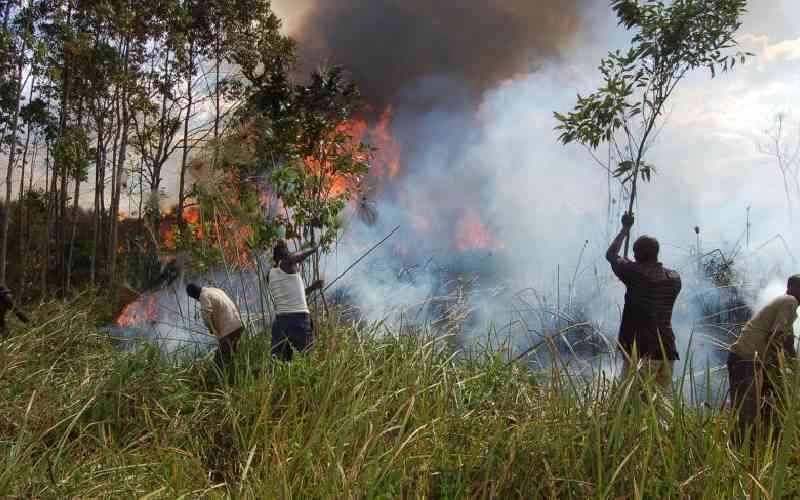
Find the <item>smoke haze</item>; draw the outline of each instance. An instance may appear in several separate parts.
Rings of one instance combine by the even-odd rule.
[[[529,73],[539,67],[543,61],[555,57],[581,27],[581,9],[586,0],[494,0],[490,2],[475,0],[308,0],[300,7],[283,7],[288,14],[300,14],[300,19],[292,19],[287,27],[298,42],[302,62],[313,67],[321,61],[342,65],[351,72],[369,101],[378,106],[399,101],[413,102],[424,96],[412,92],[422,81],[433,78],[452,79],[464,85],[464,91],[474,97],[504,80]]]
[[[625,290],[611,275],[603,254],[618,227],[622,203],[613,183],[582,148],[558,145],[551,112],[571,109],[577,92],[586,93],[598,85],[596,63],[609,49],[626,46],[629,34],[615,30],[606,2],[596,2],[605,14],[592,13],[588,0],[503,1],[277,0],[276,11],[287,19],[287,28],[297,40],[306,66],[326,61],[345,66],[374,106],[395,105],[390,130],[402,148],[401,174],[387,182],[376,200],[378,223],[365,226],[354,217],[336,253],[325,262],[325,279],[332,280],[399,224],[403,230],[336,284],[370,321],[402,317],[400,323],[427,318],[436,296],[448,292],[438,272],[468,282],[475,273],[482,277],[466,300],[475,313],[468,334],[485,335],[494,324],[497,337],[520,349],[529,347],[537,334],[559,325],[551,311],[564,310],[564,303],[580,304],[586,319],[611,340],[615,339]],[[753,309],[783,292],[786,277],[800,270],[792,252],[800,241],[797,222],[787,217],[781,178],[773,162],[757,150],[772,115],[800,99],[800,33],[795,22],[783,39],[765,35],[776,22],[792,19],[793,1],[775,0],[783,15],[747,21],[742,31],[743,48],[764,56],[710,82],[706,74],[692,75],[674,96],[665,128],[648,155],[659,171],[653,183],[641,187],[635,232],[652,234],[661,240],[663,264],[681,271],[685,285],[676,309],[675,327],[682,356],[690,345],[698,363],[719,355],[711,343],[694,335],[708,323],[696,300],[724,300],[724,292],[697,274],[697,254],[721,248],[748,282],[745,298]],[[604,32],[597,40],[586,41],[588,29]],[[701,227],[700,249],[693,227]]]

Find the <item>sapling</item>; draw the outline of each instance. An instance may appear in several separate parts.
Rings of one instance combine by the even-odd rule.
[[[739,62],[743,63],[751,54],[739,51],[735,35],[741,25],[740,20],[746,9],[746,0],[611,0],[611,6],[623,26],[634,34],[627,52],[617,50],[602,59],[599,67],[604,84],[587,97],[578,95],[576,107],[567,114],[555,113],[562,144],[577,142],[594,152],[601,144],[608,144],[611,152],[607,168],[628,193],[628,212],[632,214],[635,205],[639,180],[650,181],[656,169],[646,158],[663,120],[666,104],[680,83],[693,69],[708,68],[712,77],[732,69]],[[629,250],[629,237],[625,244],[625,257]]]

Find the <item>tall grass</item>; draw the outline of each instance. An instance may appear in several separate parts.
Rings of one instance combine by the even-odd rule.
[[[86,297],[73,304],[49,303],[35,312],[34,327],[0,342],[0,497],[21,498],[519,498],[788,498],[800,495],[795,418],[799,402],[787,383],[785,438],[778,446],[761,443],[738,451],[728,444],[731,421],[725,409],[701,409],[676,401],[664,401],[647,389],[643,398],[635,382],[612,383],[601,378],[583,381],[555,368],[545,373],[531,373],[491,352],[455,357],[444,340],[415,336],[396,336],[379,325],[372,330],[357,330],[331,320],[322,325],[315,352],[290,364],[269,361],[266,334],[247,339],[238,357],[235,384],[224,380],[206,364],[170,359],[153,347],[123,352],[96,329],[95,302]]]

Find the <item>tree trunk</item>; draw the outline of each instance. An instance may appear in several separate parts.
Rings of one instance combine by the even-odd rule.
[[[153,160],[152,178],[150,180],[150,202],[154,204],[154,212],[152,218],[155,227],[157,228],[160,222],[160,191],[161,175],[163,167],[169,157],[168,151],[171,138],[167,137],[168,132],[167,128],[168,114],[167,104],[169,88],[169,69],[170,59],[168,51],[165,60],[165,67],[164,86],[165,90],[162,95],[161,110],[159,122],[159,137],[157,150]]]
[[[116,276],[118,236],[119,209],[120,203],[122,183],[122,176],[127,152],[128,136],[130,121],[128,102],[128,89],[127,87],[122,90],[120,107],[122,112],[121,123],[121,131],[119,151],[117,160],[114,189],[110,219],[111,231],[109,245],[110,260],[109,261],[109,281],[113,284]],[[128,48],[128,43],[126,40],[124,51],[124,71],[128,73],[128,63],[129,59]]]
[[[7,30],[10,17],[10,9],[12,1],[11,0],[7,0],[4,8],[3,19],[3,31]]]
[[[65,251],[66,243],[66,222],[68,187],[68,174],[64,165],[54,165],[54,176],[57,172],[61,179],[56,219],[58,226],[56,242],[57,246],[56,251],[59,282],[63,287],[66,281],[66,255]],[[62,80],[62,98],[59,121],[59,130],[58,137],[62,137],[67,126],[72,87],[72,70],[69,57],[65,50],[64,57],[64,68]],[[72,16],[72,4],[68,5],[67,24],[71,24]]]
[[[50,149],[52,145],[47,145],[46,168],[46,175],[50,175],[49,184],[46,222],[43,227],[42,240],[42,256],[43,262],[41,268],[41,291],[43,296],[47,295],[48,283],[48,277],[50,266],[50,241],[52,233],[53,221],[57,205],[57,176],[55,170],[51,164]]]
[[[24,236],[24,248],[29,249],[30,251],[33,236],[32,223],[32,216],[30,211],[26,209],[23,227],[25,231]],[[33,189],[34,167],[36,162],[39,144],[38,138],[34,140],[32,157],[31,162],[31,167],[29,170],[29,175],[27,192],[31,193]],[[23,269],[27,269],[32,256],[33,258],[32,252],[27,251],[22,254],[21,263]],[[20,293],[25,295],[27,288],[24,285]],[[32,275],[31,282],[36,278]]]
[[[94,286],[96,282],[96,266],[98,242],[101,228],[101,223],[102,213],[100,200],[103,194],[102,186],[104,183],[104,170],[105,166],[104,161],[104,131],[105,117],[101,115],[97,123],[97,150],[95,162],[95,186],[92,240],[90,262],[90,285]]]
[[[186,114],[184,118],[183,147],[179,179],[179,196],[177,212],[177,220],[180,229],[184,226],[183,212],[185,201],[185,176],[187,167],[189,150],[189,124],[192,112],[193,100],[194,51],[194,40],[189,42],[188,52],[187,79],[187,105]]]
[[[215,76],[215,107],[214,130],[214,154],[212,164],[212,168],[216,168],[219,154],[219,137],[220,115],[221,104],[220,99],[220,64],[222,55],[221,44],[221,22],[218,18],[215,40]]]
[[[112,220],[114,217],[113,210],[116,195],[118,154],[119,150],[121,130],[120,93],[119,89],[116,89],[114,99],[114,113],[113,115],[115,120],[114,135],[112,146],[111,171],[111,194],[108,214],[104,214],[106,218],[106,226],[108,230],[106,241],[107,242],[106,253],[106,263],[110,265],[112,254],[111,246]]]
[[[75,177],[74,197],[72,211],[72,231],[66,271],[65,293],[68,293],[71,287],[72,268],[74,261],[74,257],[75,243],[77,234],[80,187],[81,182],[80,178],[77,174]]]
[[[25,144],[23,149],[18,197],[17,234],[17,262],[20,263],[19,270],[20,268],[17,286],[21,287],[24,281],[25,267],[23,262],[25,253],[24,251],[23,238],[24,226],[23,222],[25,218],[25,202],[24,198],[26,165],[30,142],[31,130],[30,122],[27,126]],[[34,92],[32,86],[31,94]]]
[[[22,75],[24,63],[23,55],[25,48],[23,45],[17,63],[16,102],[14,112],[11,119],[11,133],[13,138],[8,158],[6,178],[6,188],[5,203],[2,214],[2,233],[0,236],[0,283],[5,283],[7,278],[7,264],[8,242],[12,193],[13,171],[15,163],[17,147],[17,130],[22,94]]]

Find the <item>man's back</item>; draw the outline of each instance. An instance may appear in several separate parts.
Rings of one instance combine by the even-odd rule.
[[[635,342],[639,356],[650,358],[675,360],[679,358],[675,344],[675,335],[671,324],[673,308],[682,287],[680,275],[676,271],[665,268],[659,263],[640,263],[622,259],[612,264],[613,271],[626,286],[625,304],[620,331],[620,344],[629,354]]]
[[[203,287],[200,296],[201,310],[204,319],[209,327],[218,338],[224,337],[238,329],[244,327],[237,308],[233,302],[223,290],[211,287]]]
[[[784,334],[791,335],[793,331],[793,325],[797,318],[797,309],[800,305],[795,297],[788,295],[782,295],[772,301],[763,308],[745,325],[740,336],[730,349],[740,357],[746,359],[753,359],[758,355],[763,359],[778,349],[783,347],[783,338],[776,338],[775,334]]]

